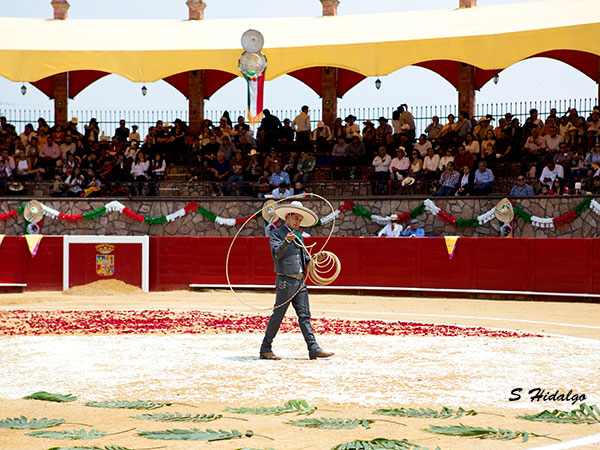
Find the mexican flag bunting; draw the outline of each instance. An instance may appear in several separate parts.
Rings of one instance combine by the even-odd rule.
[[[264,90],[265,72],[263,72],[260,77],[251,79],[244,75],[247,82],[248,91],[247,95],[248,105],[248,120],[250,124],[255,125],[261,122],[263,115],[263,102]]]

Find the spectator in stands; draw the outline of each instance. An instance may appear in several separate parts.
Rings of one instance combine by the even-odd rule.
[[[223,134],[221,138],[221,144],[217,152],[222,152],[224,156],[225,160],[230,161],[233,157],[236,151],[236,149],[232,142],[231,142],[229,134]]]
[[[465,145],[459,145],[457,149],[457,154],[454,158],[454,165],[457,170],[462,170],[462,167],[466,165],[471,169],[475,168],[475,164],[473,154],[469,152],[466,152]]]
[[[63,173],[67,175],[67,176],[71,174],[75,168],[80,166],[79,162],[77,161],[72,153],[67,153],[67,157],[62,169]]]
[[[507,123],[505,118],[501,118],[500,117],[498,126],[494,129],[494,135],[497,141],[501,136],[503,131],[507,130],[509,124]]]
[[[31,143],[31,140],[37,136],[31,123],[27,123],[24,128],[24,132],[19,135],[19,136],[21,140],[26,146]]]
[[[300,159],[297,165],[297,173],[294,179],[295,183],[299,181],[306,185],[310,179],[316,165],[316,161],[314,157],[306,151],[302,151],[300,155]]]
[[[388,120],[382,116],[378,119],[379,125],[376,129],[375,136],[375,144],[381,145],[385,143],[387,135],[393,135],[392,127],[388,124]]]
[[[387,153],[385,146],[380,146],[378,150],[378,155],[373,159],[372,164],[374,168],[374,172],[372,176],[372,181],[371,186],[373,195],[377,195],[379,193],[383,193],[384,189],[387,190],[387,187],[380,182],[389,180],[389,169],[392,159]]]
[[[354,135],[360,136],[360,127],[356,122],[355,124],[356,118],[354,115],[350,114],[345,119],[346,124],[345,126],[344,133],[347,140],[350,141]]]
[[[295,194],[289,184],[282,182],[279,186],[272,191],[271,196],[276,199],[286,198],[291,196]]]
[[[555,163],[554,159],[548,159],[540,177],[540,183],[547,186],[549,190],[556,177],[564,178],[564,172],[563,167]]]
[[[399,106],[398,111],[400,114],[399,119],[401,134],[407,134],[410,141],[414,141],[415,135],[415,128],[416,130],[415,121],[413,116],[408,110],[408,104],[403,104]]]
[[[82,137],[82,136],[77,129],[78,121],[77,117],[73,117],[67,124],[65,130],[65,134],[70,134],[74,137],[78,137],[76,138]]]
[[[48,174],[46,178],[53,177],[53,172],[56,166],[56,162],[60,159],[61,153],[58,145],[54,141],[53,136],[48,136],[46,143],[40,150],[39,155],[40,160],[40,164],[45,170],[46,174]]]
[[[462,142],[466,139],[466,135],[471,132],[472,126],[470,121],[469,116],[466,112],[463,111],[459,113],[459,118],[456,124],[454,129],[457,135],[458,142]]]
[[[67,160],[67,154],[70,154],[69,153],[74,155],[76,150],[76,145],[73,141],[71,135],[67,135],[64,142],[60,145],[59,149],[61,154],[61,158],[63,162]]]
[[[264,169],[269,170],[269,172],[273,172],[274,170],[275,165],[282,165],[283,163],[281,156],[279,154],[275,148],[271,148],[270,151],[269,155],[265,158],[264,163]]]
[[[492,171],[487,167],[487,163],[482,159],[479,163],[479,168],[475,173],[473,189],[473,194],[478,196],[482,196],[489,195],[492,191],[493,187],[496,185]]]
[[[138,131],[138,126],[136,125],[132,125],[132,130],[130,134],[129,135],[129,141],[136,140],[139,142],[141,141],[140,135]]]
[[[544,137],[546,149],[550,152],[558,151],[560,143],[564,141],[563,137],[558,134],[558,129],[555,125],[551,125],[546,128],[547,133]]]
[[[600,194],[600,176],[594,176],[592,179],[592,185],[590,191],[591,193],[596,195]]]
[[[455,121],[455,117],[452,113],[447,116],[448,121],[443,127],[439,135],[439,139],[451,145],[453,143],[456,141],[457,135],[455,129],[456,125]]]
[[[464,143],[463,141],[463,146],[464,146],[467,152],[471,153],[475,157],[479,157],[481,153],[481,151],[479,141],[475,140],[474,137],[473,133],[469,132],[466,136]]]
[[[233,128],[229,125],[227,117],[223,116],[220,120],[218,125],[215,129],[214,131],[216,135],[219,142],[222,142],[222,139],[224,135],[226,135],[230,137],[233,133]]]
[[[187,152],[187,145],[186,141],[187,127],[186,123],[179,119],[175,119],[173,128],[171,134],[173,138],[171,145],[171,154],[174,162],[181,163],[184,156]]]
[[[60,124],[56,124],[51,130],[52,130],[51,135],[52,136],[54,141],[57,145],[61,145],[64,141],[66,134],[63,128]]]
[[[243,182],[244,182],[243,174],[246,164],[241,150],[237,150],[234,157],[230,162],[230,168],[229,166],[230,174],[227,184],[227,192],[230,193],[235,190],[239,190],[239,195],[244,195],[245,193]]]
[[[569,121],[572,125],[576,125],[577,120],[579,117],[577,110],[578,109],[572,108],[568,108],[566,113],[565,116],[567,117],[568,123]]]
[[[150,180],[149,187],[150,195],[156,195],[156,187],[157,183],[163,180],[165,175],[166,169],[166,160],[162,157],[160,153],[156,153],[152,162],[150,166]]]
[[[428,140],[433,141],[437,140],[439,138],[442,131],[443,127],[439,122],[439,117],[437,116],[433,116],[432,121],[427,127],[424,131],[427,135]]]
[[[142,152],[138,152],[135,162],[132,164],[130,172],[135,183],[135,192],[138,196],[143,194],[143,185],[148,181],[148,175],[150,164],[146,159],[146,155]]]
[[[343,136],[338,136],[337,143],[333,147],[332,153],[334,164],[345,164],[348,156],[348,145],[345,140]]]
[[[440,156],[437,154],[435,154],[433,149],[429,148],[426,155],[423,159],[423,171],[424,175],[427,180],[436,180],[439,178]]]
[[[277,188],[281,183],[285,183],[290,186],[290,181],[289,174],[281,169],[283,168],[279,164],[275,164],[273,172],[269,178],[269,182],[272,189]]]
[[[295,134],[295,130],[292,128],[290,119],[285,117],[283,124],[279,130],[279,144],[287,145],[294,142]]]
[[[125,151],[124,154],[124,158],[132,160],[130,161],[135,161],[138,153],[140,150],[139,146],[139,142],[135,140],[133,140]]]
[[[250,127],[249,125],[245,123],[245,118],[242,116],[238,116],[237,121],[237,122],[233,128],[235,133],[238,133],[240,131],[246,132],[244,133],[250,132]]]
[[[590,152],[587,154],[585,159],[590,167],[595,164],[599,166],[600,168],[600,143],[596,142],[594,146],[595,147],[592,147]]]
[[[126,123],[124,119],[119,120],[119,126],[120,127],[116,128],[114,136],[116,137],[119,142],[127,142],[129,139],[130,132],[129,128],[125,126]]]
[[[348,152],[350,163],[354,165],[359,165],[363,163],[366,152],[365,146],[362,141],[360,135],[354,134],[352,137],[351,141],[348,145]]]
[[[541,129],[540,132],[540,136],[544,137],[549,134],[549,132],[550,128],[557,125],[555,122],[553,117],[548,117],[544,125]]]
[[[287,172],[292,181],[297,173],[297,166],[299,161],[298,158],[298,154],[296,150],[291,150],[289,156],[287,160],[283,166],[283,171]]]
[[[394,142],[394,136],[390,134],[386,134],[384,140],[380,145],[385,147],[388,154],[392,154],[398,146],[398,144]]]
[[[566,136],[564,136],[564,140],[570,148],[575,148],[581,146],[583,141],[582,136],[579,135],[578,130],[575,126],[571,125],[567,130]]]
[[[269,181],[269,172],[266,170],[264,170],[262,175],[256,183],[256,190],[258,198],[264,198],[268,194],[272,192],[272,188]]]
[[[517,183],[512,189],[509,195],[510,197],[517,196],[533,196],[534,194],[533,188],[525,182],[525,176],[520,174],[517,178]]]
[[[387,225],[378,232],[378,237],[400,237],[403,230],[403,228],[398,222],[398,218],[397,214],[392,214]]]
[[[291,126],[295,130],[296,136],[296,143],[300,149],[310,149],[311,128],[310,117],[308,114],[309,108],[307,105],[303,105],[300,114],[297,115],[292,122]]]
[[[37,122],[38,122],[38,127],[36,131],[36,132],[39,136],[40,131],[41,131],[47,136],[50,132],[50,128],[45,119],[40,117]]]
[[[299,181],[296,181],[294,185],[294,189],[293,194],[294,195],[306,194],[306,190],[304,187],[303,183]]]
[[[431,143],[427,138],[425,134],[421,134],[419,137],[417,142],[415,143],[413,148],[419,152],[420,157],[424,157],[427,155],[428,149],[433,148]]]
[[[460,179],[460,174],[454,169],[454,165],[452,161],[448,161],[444,170],[440,177],[439,184],[439,188],[436,194],[438,196],[453,196],[457,190]]]
[[[418,219],[412,219],[406,227],[406,229],[400,234],[404,237],[423,237],[425,236],[425,232],[423,228],[419,227],[419,223]]]
[[[460,176],[459,186],[454,196],[469,196],[473,192],[473,188],[474,174],[471,170],[470,166],[464,165],[462,168],[462,173]]]
[[[393,158],[390,164],[389,168],[391,179],[397,181],[401,181],[404,177],[408,175],[408,171],[410,166],[410,161],[406,154],[404,146],[397,149],[397,157]]]
[[[538,131],[542,131],[541,130],[544,125],[543,121],[538,117],[538,110],[534,108],[530,110],[530,117],[532,124],[534,127],[538,128]]]
[[[526,142],[523,148],[524,155],[523,160],[526,161],[537,162],[541,160],[546,153],[546,143],[545,139],[540,136],[537,127],[533,127],[531,130],[531,136],[528,137]]]
[[[29,167],[27,159],[17,152],[14,157],[15,163],[15,169],[13,173],[13,180],[20,182],[24,182],[30,179]]]
[[[367,154],[372,154],[373,150],[374,152],[376,137],[376,130],[374,125],[371,120],[365,120],[362,132],[362,138]]]
[[[86,141],[92,140],[95,141],[99,140],[100,132],[97,120],[95,118],[91,118],[89,123],[88,125],[84,125],[84,136]]]
[[[474,128],[473,132],[475,139],[481,142],[488,138],[488,131],[492,131],[493,136],[493,128],[490,124],[490,120],[487,116],[483,116],[478,120],[478,125]]]
[[[263,144],[267,148],[271,148],[276,146],[279,140],[279,131],[281,127],[281,122],[276,116],[272,115],[268,109],[264,109],[263,114],[263,118],[260,125],[258,130]]]
[[[1,154],[0,159],[5,161],[6,166],[12,173],[16,168],[15,162],[13,157],[9,155],[9,151],[7,149],[3,149]]]
[[[556,163],[556,164],[561,165],[563,169],[571,167],[573,160],[573,156],[577,150],[575,148],[575,152],[571,151],[563,142],[562,147],[559,147],[559,151],[554,152],[548,156],[552,157]]]
[[[590,116],[590,119],[587,124],[587,131],[592,130],[596,131],[596,133],[600,132],[600,113],[598,110],[594,110]]]
[[[565,184],[565,183],[564,179],[560,177],[557,177],[553,180],[551,188],[549,192],[549,195],[557,195],[562,196],[571,194],[569,189]]]
[[[244,177],[247,181],[252,182],[257,182],[262,174],[264,169],[261,163],[258,158],[259,154],[254,148],[249,154],[250,160],[247,166],[244,171]]]
[[[10,178],[12,174],[12,173],[9,167],[7,167],[6,162],[4,159],[0,159],[0,194],[5,195],[7,186],[7,183]]]
[[[447,164],[454,161],[454,157],[452,148],[448,147],[445,151],[445,155],[440,158],[439,169],[439,171],[444,171],[446,167]],[[442,151],[440,146],[436,146],[437,147],[433,150],[437,153]]]
[[[69,197],[83,197],[83,187],[85,184],[85,179],[81,173],[80,168],[75,168],[71,175],[67,177],[65,181],[65,185],[67,190],[65,194]]]
[[[423,167],[423,159],[421,159],[419,154],[416,150],[412,150],[411,158],[408,175],[416,180],[422,177],[424,172]]]
[[[495,155],[496,161],[500,162],[518,160],[520,156],[518,150],[515,151],[513,143],[507,133],[507,129],[503,129],[500,133],[500,137],[496,139],[495,144]]]
[[[230,162],[225,159],[223,152],[219,151],[215,160],[212,161],[210,168],[210,178],[214,181],[213,186],[213,196],[224,196],[223,186],[224,182],[229,178],[230,172]]]

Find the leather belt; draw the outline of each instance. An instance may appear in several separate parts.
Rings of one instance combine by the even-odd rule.
[[[288,274],[276,273],[278,276],[282,276],[291,278],[301,280],[304,278],[304,274],[300,273],[301,274],[292,275]]]

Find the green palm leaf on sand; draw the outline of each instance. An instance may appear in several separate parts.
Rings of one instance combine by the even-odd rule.
[[[533,421],[557,423],[586,424],[595,424],[600,423],[600,408],[595,405],[588,406],[587,404],[582,403],[579,408],[571,411],[554,410],[552,411],[545,410],[537,414],[531,415],[521,415],[516,418]]]
[[[39,391],[35,393],[28,396],[24,397],[24,399],[30,399],[46,401],[57,402],[72,402],[76,401],[78,397],[71,394],[63,395],[64,394],[49,393],[45,391]]]
[[[429,428],[423,430],[432,433],[446,435],[456,436],[475,437],[481,439],[487,439],[510,440],[520,437],[522,438],[522,442],[527,442],[530,436],[539,437],[544,437],[550,439],[559,440],[545,435],[539,435],[534,433],[501,429],[496,430],[490,427],[485,428],[481,427],[473,427],[461,424],[453,426],[441,426],[429,425]]]
[[[456,411],[451,408],[446,407],[442,407],[442,409],[438,411],[430,408],[418,408],[420,409],[408,408],[380,409],[374,411],[374,414],[397,416],[411,418],[434,418],[438,419],[458,418],[471,415],[484,414],[473,410],[467,410],[461,407],[459,407]]]
[[[13,418],[15,419],[7,418],[0,421],[0,428],[19,429],[40,429],[52,427],[65,423],[65,419],[48,419],[44,417],[38,420],[39,419],[34,418],[29,421],[24,415],[19,418]]]
[[[236,408],[226,407],[224,411],[242,414],[274,415],[278,415],[290,413],[296,413],[299,415],[309,415],[315,412],[317,408],[309,406],[305,400],[288,400],[283,406],[271,407],[246,407]]]
[[[118,400],[114,400],[112,401],[104,401],[100,402],[94,401],[89,401],[84,404],[87,406],[93,407],[108,408],[133,409],[144,410],[149,410],[156,409],[160,408],[164,406],[169,406],[177,404],[187,406],[193,406],[191,405],[185,405],[181,403],[164,402],[160,402],[139,400],[134,401]]]
[[[142,431],[138,432],[138,435],[146,438],[153,439],[164,440],[209,441],[209,442],[221,440],[226,440],[235,438],[250,437],[255,434],[249,430],[244,434],[243,434],[237,430],[228,431],[224,430],[219,430],[217,431],[209,429],[204,431],[196,428],[192,429],[176,429],[160,431]]]
[[[347,442],[335,446],[330,450],[376,450],[380,449],[393,450],[428,450],[428,448],[422,447],[416,444],[410,442],[405,439],[399,440],[393,440],[382,438],[377,438],[372,440],[358,440]],[[441,450],[437,446],[434,450]]]
[[[192,415],[188,413],[184,415],[180,413],[167,413],[165,414],[142,414],[134,417],[134,418],[154,421],[167,422],[190,422],[194,423],[214,421],[222,418],[223,416],[219,414],[201,414]]]
[[[134,450],[129,448],[117,445],[109,445],[104,447],[96,446],[85,446],[67,447],[63,446],[57,447],[53,447],[47,450]],[[135,449],[138,450],[147,450],[167,448],[164,446],[160,447],[155,447],[140,449]]]
[[[371,424],[375,421],[372,419],[360,419],[328,418],[322,417],[320,418],[305,418],[294,421],[284,422],[287,424],[300,427],[327,429],[352,429],[357,428],[359,425],[369,429]]]
[[[125,433],[134,430],[135,428],[130,429],[119,432],[107,434],[106,432],[93,429],[88,431],[81,429],[82,430],[66,431],[53,431],[45,430],[35,431],[25,434],[32,436],[41,438],[60,439],[82,440],[95,439]]]

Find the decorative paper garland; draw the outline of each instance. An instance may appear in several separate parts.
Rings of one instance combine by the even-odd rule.
[[[54,209],[42,204],[44,215],[67,222],[80,222],[95,219],[109,212],[118,212],[135,221],[152,225],[169,223],[181,218],[193,211],[209,220],[223,226],[236,226],[245,223],[251,216],[240,218],[224,218],[209,211],[193,201],[189,203],[184,207],[170,214],[154,218],[135,213],[118,201],[114,200],[99,208],[90,212],[76,215],[64,214]],[[494,207],[474,218],[468,219],[458,219],[441,209],[430,199],[426,199],[411,211],[398,215],[398,222],[403,223],[424,214],[426,211],[457,228],[473,228],[490,222],[494,217]],[[538,217],[527,212],[517,205],[513,206],[515,218],[519,218],[535,227],[544,228],[555,228],[572,222],[587,209],[600,216],[600,203],[591,197],[587,197],[566,214],[553,218],[546,218]],[[336,211],[325,216],[317,222],[317,226],[324,225],[328,223],[345,211],[351,211],[356,215],[372,221],[382,226],[389,222],[390,217],[373,214],[360,206],[356,205],[351,199],[341,205]],[[23,213],[25,204],[17,209],[0,215],[0,220],[5,221]]]

